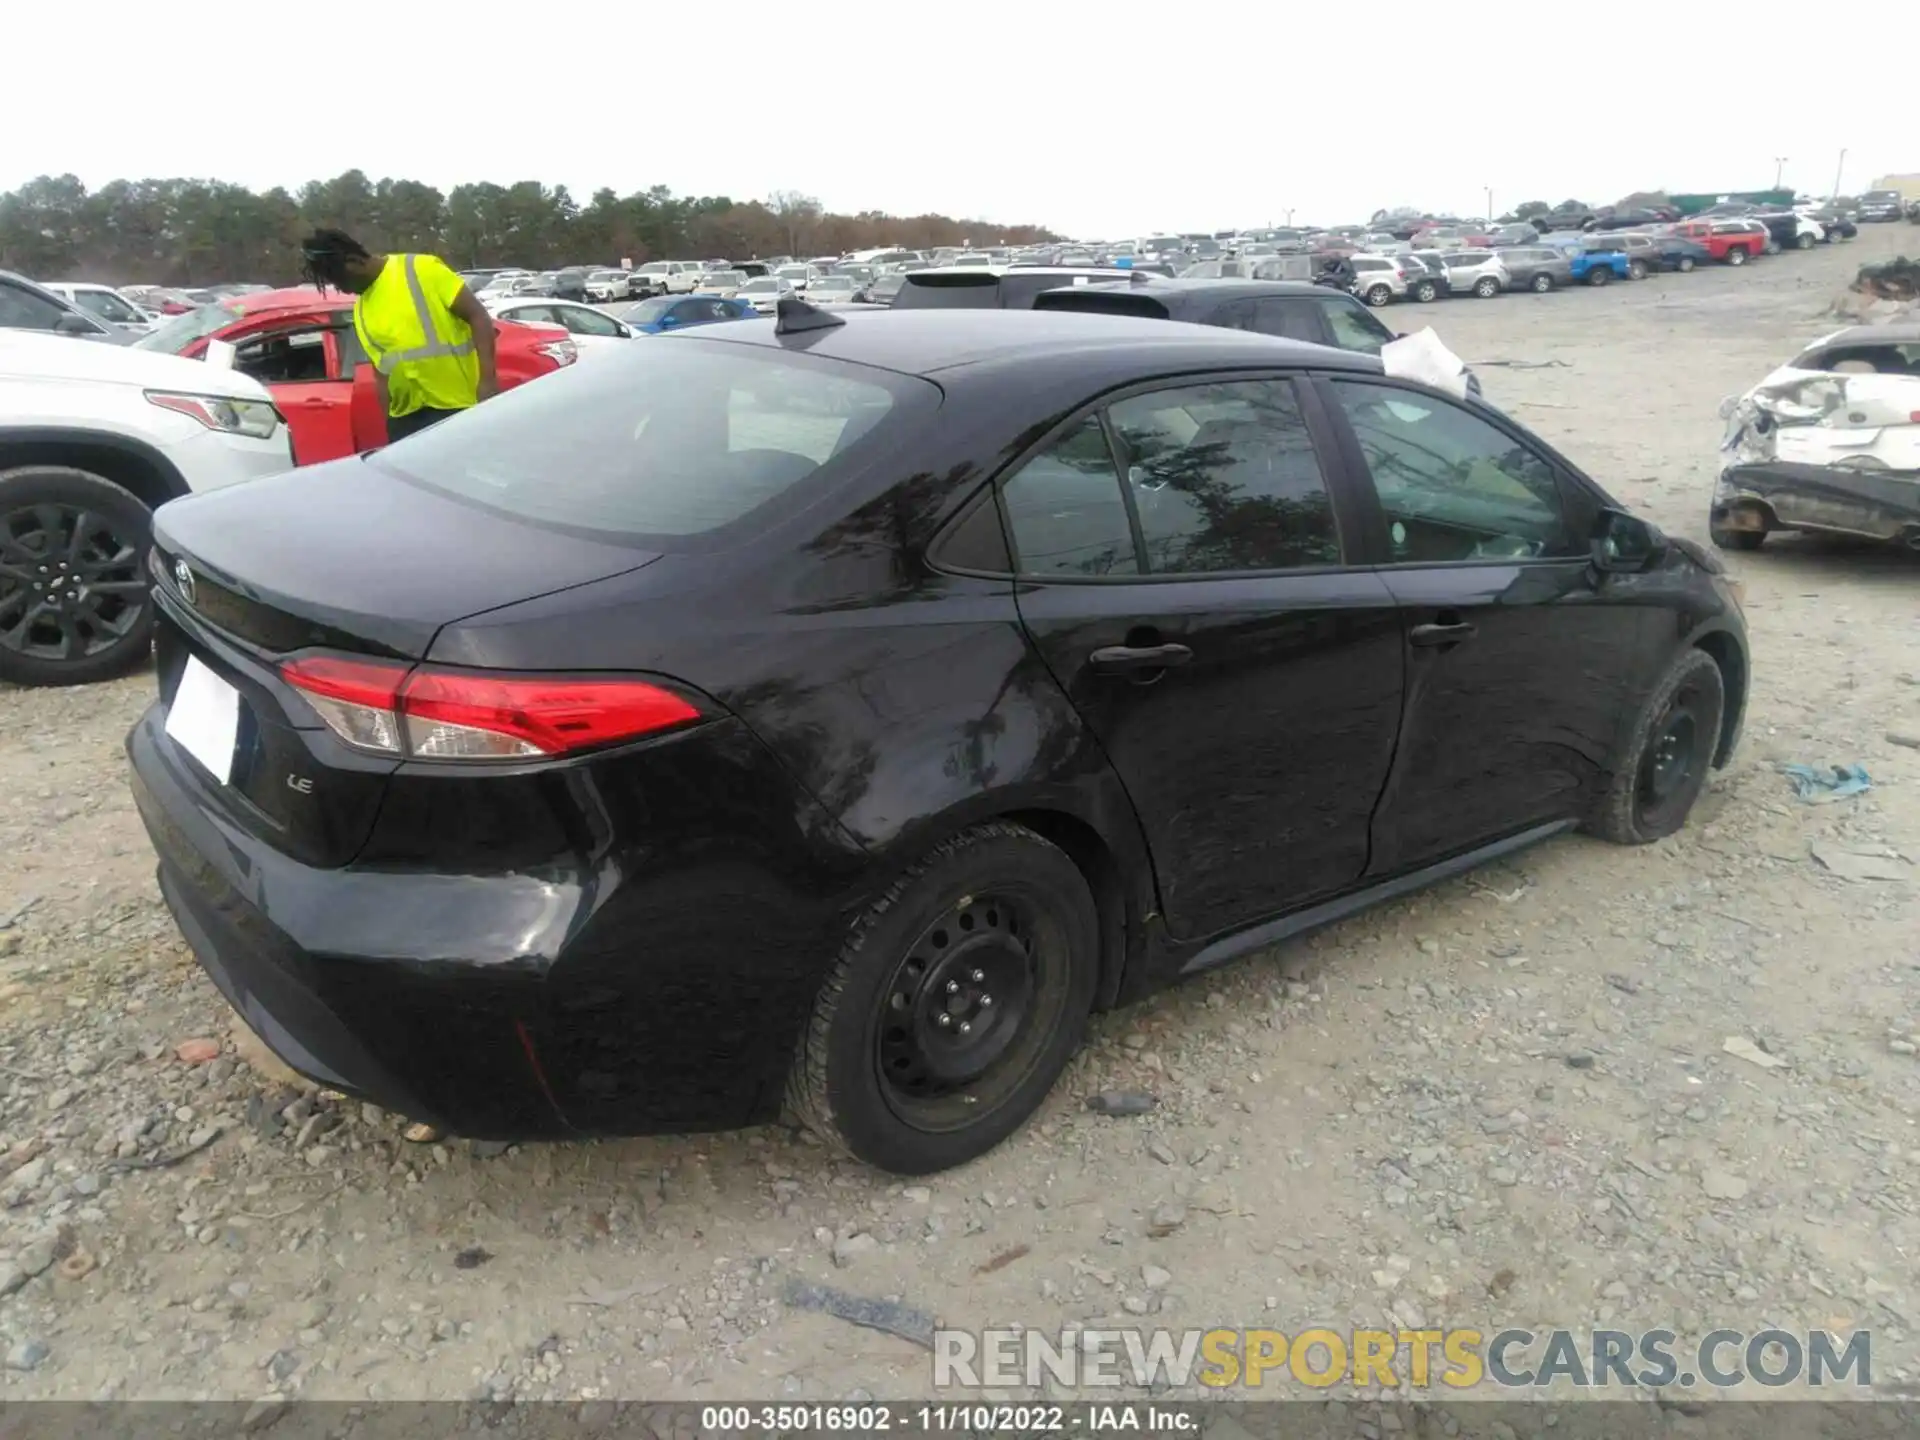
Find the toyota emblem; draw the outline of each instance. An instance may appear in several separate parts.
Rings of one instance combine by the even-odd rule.
[[[182,597],[187,604],[192,605],[197,603],[195,577],[186,560],[176,560],[174,567],[174,578]]]

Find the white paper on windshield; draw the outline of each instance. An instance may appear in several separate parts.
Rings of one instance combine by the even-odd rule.
[[[221,369],[233,369],[237,355],[237,348],[230,343],[216,339],[209,339],[203,358],[208,364]]]
[[[165,726],[166,734],[224,785],[230,782],[238,725],[239,696],[234,687],[190,655],[170,707]]]
[[[1460,400],[1468,395],[1467,369],[1463,361],[1446,347],[1430,327],[1387,343],[1381,348],[1380,355],[1387,375],[1428,385]]]

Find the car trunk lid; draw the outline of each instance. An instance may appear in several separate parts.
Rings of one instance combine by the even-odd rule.
[[[355,457],[172,503],[156,511],[152,560],[159,613],[156,640],[161,699],[171,713],[189,665],[202,666],[237,694],[231,770],[224,776],[171,752],[206,807],[308,864],[337,867],[353,859],[370,832],[396,758],[356,752],[338,741],[308,700],[282,677],[280,667],[291,654],[322,651],[414,663],[424,657],[436,634],[450,622],[643,567],[659,558],[656,552],[520,524],[408,483]],[[445,547],[439,564],[423,564],[417,537],[426,535]],[[276,486],[306,501],[279,506],[259,503]],[[228,522],[229,507],[245,495],[244,521]],[[461,553],[470,563],[445,565],[445,551]],[[326,489],[328,505],[310,503],[315,486]]]

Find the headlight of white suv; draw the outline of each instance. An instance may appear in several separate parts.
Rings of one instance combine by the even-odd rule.
[[[145,391],[149,403],[189,416],[211,429],[258,439],[271,439],[283,419],[270,402],[178,392]]]

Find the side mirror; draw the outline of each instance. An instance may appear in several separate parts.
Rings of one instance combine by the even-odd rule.
[[[70,336],[91,336],[100,333],[100,329],[84,316],[75,312],[67,311],[60,314],[53,327],[55,333]]]
[[[1626,574],[1641,573],[1653,567],[1666,553],[1669,543],[1663,532],[1650,522],[1620,510],[1605,510],[1597,520],[1591,540],[1591,560],[1594,570],[1601,574]]]

